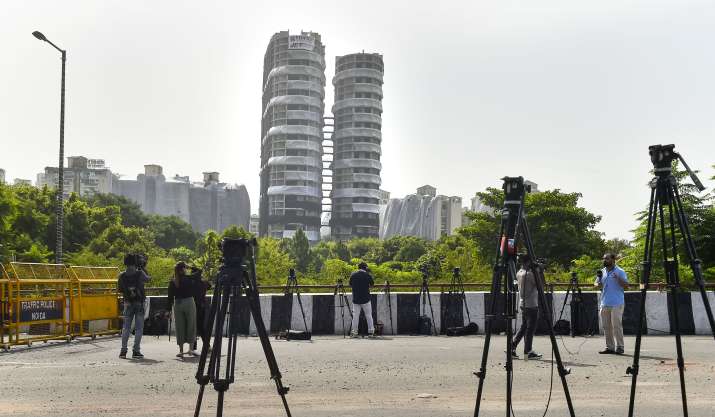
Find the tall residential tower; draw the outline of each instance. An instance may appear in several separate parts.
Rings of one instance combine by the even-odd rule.
[[[381,162],[382,90],[384,67],[382,55],[375,53],[357,53],[337,57],[333,82],[335,93],[333,110],[335,124],[333,138],[334,147],[332,201],[331,232],[333,238],[341,240],[357,237],[379,237],[379,209],[381,176]]]
[[[319,240],[321,222],[322,154],[325,72],[325,49],[319,34],[311,32],[303,32],[299,35],[290,35],[287,30],[273,35],[267,48],[264,59],[262,110],[260,192],[259,215],[259,236],[291,237],[300,227],[311,241]]]

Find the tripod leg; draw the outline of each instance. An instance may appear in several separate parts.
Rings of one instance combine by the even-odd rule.
[[[688,222],[683,211],[681,198],[677,187],[673,187],[672,191],[675,198],[673,199],[676,206],[676,213],[681,233],[685,240],[688,255],[695,281],[698,286],[711,330],[711,334],[715,339],[715,322],[711,305],[708,298],[702,273],[702,269],[701,262],[698,258],[689,228]]]
[[[270,342],[261,313],[258,291],[251,287],[247,288],[247,296],[256,328],[269,368],[271,374],[271,378],[275,382],[278,394],[281,398],[287,416],[291,417],[291,413],[285,396],[288,392],[289,388],[283,386],[282,381],[282,376],[278,367],[277,361]]]
[[[675,187],[670,183],[667,184],[668,198],[669,227],[672,261],[667,256],[665,241],[665,230],[662,228],[663,240],[663,250],[666,272],[671,290],[671,299],[673,310],[674,325],[677,355],[677,362],[679,373],[684,417],[688,416],[687,398],[684,372],[685,368],[682,350],[682,344],[679,317],[679,308],[678,308],[680,289],[677,247],[675,232],[675,226],[673,196],[672,189]],[[661,204],[661,221],[663,218],[663,207]]]
[[[200,413],[205,387],[210,381],[209,376],[205,372],[209,349],[210,347],[208,343],[203,343],[201,354],[199,361],[198,369],[196,375],[197,382],[200,386],[199,392],[196,403],[194,416],[198,417]],[[206,325],[206,328],[209,332],[213,327],[218,307],[221,290],[221,286],[217,285],[214,289],[214,295],[213,295],[208,318]],[[210,339],[210,334],[206,338]]]
[[[626,372],[632,376],[629,404],[629,417],[633,417],[635,397],[638,376],[643,324],[645,319],[645,309],[647,293],[652,265],[652,255],[655,233],[655,228],[658,200],[658,193],[655,187],[651,189],[646,236],[644,256],[642,265],[643,267],[643,277],[641,285],[641,302],[639,312],[639,318],[633,357],[633,362]]]
[[[300,293],[297,289],[296,293],[298,301],[299,306],[300,308],[305,330],[307,333],[309,330],[307,324],[306,318],[303,305],[302,302]]]
[[[488,359],[489,350],[492,330],[492,322],[495,318],[497,310],[496,308],[497,302],[497,298],[500,292],[501,276],[503,270],[499,265],[495,265],[492,280],[492,285],[490,294],[492,302],[489,308],[489,312],[485,319],[485,337],[483,350],[480,367],[479,371],[475,373],[479,380],[474,415],[474,417],[479,417],[483,388],[484,382],[486,375],[486,367]]]
[[[437,336],[438,335],[436,323],[434,319],[434,315],[433,308],[431,300],[430,292],[428,287],[426,287],[426,291],[425,292],[429,306],[432,320],[433,326],[434,335]]]
[[[571,371],[565,368],[562,361],[553,327],[550,323],[547,327],[554,357],[562,384],[569,412],[571,417],[575,417],[575,414],[566,377]],[[541,304],[546,308],[548,307],[547,301],[543,286],[545,281],[542,269],[534,265],[534,271],[537,290]],[[521,226],[527,250],[532,258],[537,258],[534,254],[532,242],[526,219],[524,218]],[[549,321],[548,315],[545,314],[543,319]]]

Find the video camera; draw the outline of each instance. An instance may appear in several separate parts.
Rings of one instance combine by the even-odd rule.
[[[126,255],[124,261],[124,265],[127,266],[133,265],[140,270],[145,270],[148,261],[148,257],[146,254],[136,253],[131,253]]]

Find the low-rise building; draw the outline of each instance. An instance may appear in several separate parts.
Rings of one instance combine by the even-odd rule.
[[[67,167],[63,169],[63,195],[68,198],[71,193],[75,193],[81,196],[91,196],[95,194],[104,194],[112,192],[116,178],[108,167],[105,166],[105,161],[101,159],[91,159],[81,156],[68,157]],[[46,167],[43,173],[38,174],[37,179],[37,186],[40,187],[46,186],[53,189],[57,187],[59,182],[59,169],[56,167]]]
[[[400,199],[392,198],[381,212],[380,231],[380,238],[386,239],[395,236],[415,236],[430,240],[436,240],[445,235],[452,235],[456,229],[462,225],[462,198],[458,196],[451,196],[437,195],[435,187],[423,186],[418,189],[416,194],[412,194]]]
[[[246,187],[242,185],[231,185],[219,182],[219,172],[205,172],[203,182],[191,183],[188,176],[177,175],[168,179],[164,176],[162,166],[151,164],[145,166],[145,174],[139,174],[136,180],[118,180],[114,192],[136,202],[145,213],[164,215],[174,215],[189,223],[195,231],[202,233],[210,229],[220,232],[232,225],[241,226],[245,229],[249,230],[250,201]]]

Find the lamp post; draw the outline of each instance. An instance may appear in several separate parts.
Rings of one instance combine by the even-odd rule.
[[[58,188],[56,218],[56,238],[55,263],[60,264],[63,258],[63,251],[62,247],[63,241],[63,204],[64,182],[64,169],[63,165],[64,155],[64,126],[65,104],[65,77],[66,51],[60,48],[50,41],[39,31],[32,32],[34,37],[49,44],[61,53],[62,70],[61,71],[61,99],[60,122],[60,136],[59,153],[58,176]]]

